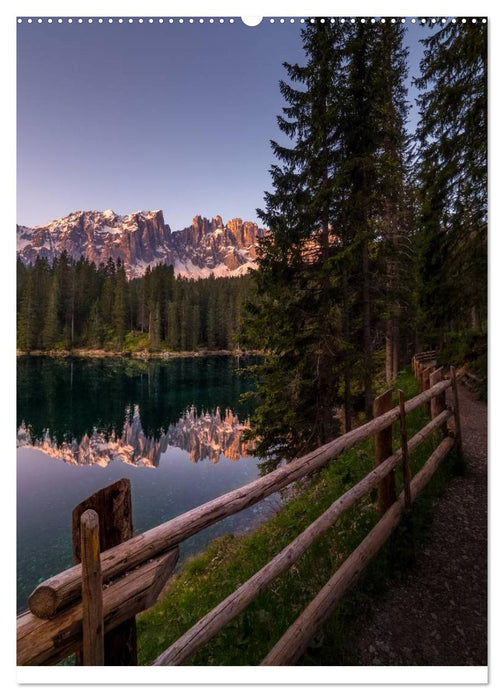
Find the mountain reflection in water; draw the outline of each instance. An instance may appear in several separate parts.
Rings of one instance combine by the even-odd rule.
[[[131,482],[134,533],[139,534],[256,479],[260,474],[257,458],[249,455],[243,432],[254,410],[253,383],[248,374],[236,371],[261,360],[223,356],[141,360],[130,358],[58,358],[28,356],[17,359],[17,531],[17,580],[18,612],[26,608],[28,597],[38,582],[68,568],[73,562],[72,537],[72,512],[76,505],[97,491],[125,477]],[[273,494],[265,500],[214,524],[181,543],[181,560],[202,550],[212,538],[247,531],[272,513],[279,499]]]
[[[50,456],[75,465],[96,465],[105,467],[112,461],[116,459],[132,466],[149,467],[158,467],[161,455],[170,447],[177,447],[188,453],[190,459],[194,464],[206,458],[217,464],[222,454],[233,462],[248,455],[253,443],[242,440],[244,429],[250,426],[248,421],[242,423],[230,409],[226,408],[223,417],[219,407],[212,412],[206,411],[198,415],[195,407],[191,406],[175,424],[170,424],[166,432],[162,430],[159,438],[147,436],[143,430],[138,404],[132,410],[128,410],[121,435],[117,435],[113,431],[109,436],[95,428],[90,436],[86,432],[79,442],[76,438],[59,442],[46,430],[42,438],[33,437],[29,428],[22,422],[18,429],[17,440],[17,447],[29,447],[40,450]]]

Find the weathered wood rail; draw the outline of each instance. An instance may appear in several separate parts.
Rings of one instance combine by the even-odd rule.
[[[411,364],[414,375],[419,385],[421,392],[427,389],[429,385],[429,377],[436,367],[437,350],[431,350],[417,353],[413,356]]]
[[[375,436],[376,466],[367,476],[341,496],[315,521],[266,565],[190,629],[155,660],[154,665],[176,665],[182,663],[207,642],[248,605],[273,581],[303,555],[312,543],[339,519],[341,515],[375,488],[384,491],[379,506],[383,517],[264,660],[263,665],[295,663],[334,607],[382,545],[400,520],[402,513],[419,494],[445,456],[460,439],[455,374],[446,380],[435,366],[435,356],[412,360],[413,371],[423,386],[423,364],[429,362],[430,386],[408,401],[399,396],[399,405],[391,408],[391,392],[375,400],[375,419],[271,473],[102,552],[97,557],[96,568],[103,582],[103,631],[108,632],[154,603],[175,567],[180,542],[220,520],[244,509],[305,476],[315,473],[329,461],[368,437]],[[90,607],[83,604],[83,565],[78,564],[37,586],[29,600],[30,611],[19,616],[17,626],[18,664],[35,665],[55,663],[72,653],[83,650],[83,610]],[[420,472],[410,479],[407,457],[438,430],[444,438]],[[408,441],[406,437],[406,415],[424,404],[430,407],[431,421]],[[457,435],[448,435],[446,427],[455,410],[446,407],[445,392],[451,386],[454,394]],[[391,427],[398,420],[401,426],[401,448],[392,454]],[[405,491],[396,497],[394,470],[399,465],[402,469]]]

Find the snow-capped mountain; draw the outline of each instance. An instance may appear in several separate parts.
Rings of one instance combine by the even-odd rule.
[[[161,455],[174,446],[186,452],[193,464],[207,459],[217,464],[223,454],[228,459],[234,461],[246,456],[254,444],[243,440],[243,431],[250,426],[247,420],[243,424],[229,408],[225,409],[223,417],[218,407],[213,413],[206,412],[198,414],[194,406],[188,408],[176,423],[172,425],[157,438],[147,436],[143,430],[138,406],[134,406],[132,414],[127,414],[121,434],[106,435],[95,428],[91,435],[85,434],[79,441],[75,438],[60,442],[50,435],[49,429],[42,437],[35,438],[23,421],[17,431],[17,447],[27,447],[39,450],[50,456],[74,465],[95,465],[106,467],[112,460],[118,460],[132,466],[151,467],[159,466]]]
[[[211,220],[198,215],[193,218],[192,225],[179,231],[171,231],[170,226],[166,224],[161,210],[141,211],[122,216],[110,210],[102,211],[78,211],[39,227],[17,226],[17,252],[21,260],[27,264],[33,263],[39,255],[51,260],[64,251],[75,260],[82,256],[98,265],[112,259],[121,259],[129,277],[141,276],[147,267],[163,263],[173,266],[176,275],[192,278],[215,276],[234,276],[243,274],[256,266],[257,242],[269,232],[258,227],[256,223],[243,221],[238,217],[224,224],[221,217],[217,216]]]

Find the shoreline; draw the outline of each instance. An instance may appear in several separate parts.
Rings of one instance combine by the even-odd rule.
[[[210,350],[192,351],[125,351],[94,349],[76,348],[72,350],[52,350],[48,351],[38,350],[28,351],[16,350],[16,357],[31,356],[41,356],[58,358],[75,357],[98,358],[112,357],[141,359],[145,360],[152,359],[167,359],[189,357],[228,356],[242,357],[247,356],[261,356],[265,354],[263,351]]]

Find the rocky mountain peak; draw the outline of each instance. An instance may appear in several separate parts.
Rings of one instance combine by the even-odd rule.
[[[121,259],[129,277],[142,276],[147,267],[162,264],[173,265],[175,274],[193,278],[213,276],[231,276],[243,274],[256,266],[256,247],[258,240],[269,233],[253,222],[244,221],[240,218],[231,219],[225,226],[220,215],[216,215],[210,220],[200,215],[194,217],[190,226],[179,231],[172,231],[165,221],[162,210],[138,211],[122,216],[109,209],[103,211],[77,211],[38,227],[17,226],[17,249],[19,258],[26,264],[33,264],[39,255],[51,261],[64,250],[74,259],[87,258],[97,265],[106,264],[109,259]]]

